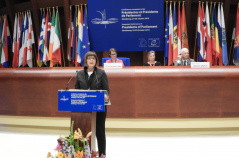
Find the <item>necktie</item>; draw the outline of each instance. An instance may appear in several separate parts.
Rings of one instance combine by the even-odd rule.
[[[186,66],[186,61],[184,61],[184,66]]]

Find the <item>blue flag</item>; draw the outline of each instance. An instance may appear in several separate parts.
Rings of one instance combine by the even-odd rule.
[[[83,36],[82,49],[83,47],[81,56],[82,62],[81,60],[81,65],[84,66],[84,60],[83,60],[85,55],[89,50],[90,52],[90,44],[89,40],[88,25],[87,18],[87,14],[86,7],[84,13],[83,29]]]
[[[165,66],[168,65],[168,56],[169,42],[169,17],[168,4],[166,9],[167,9],[166,15],[165,30],[165,50],[164,54],[165,58]]]

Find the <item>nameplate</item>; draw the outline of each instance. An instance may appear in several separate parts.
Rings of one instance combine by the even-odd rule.
[[[191,62],[191,68],[210,68],[210,62]]]
[[[122,69],[123,68],[123,64],[121,63],[104,63],[104,68],[113,68]]]

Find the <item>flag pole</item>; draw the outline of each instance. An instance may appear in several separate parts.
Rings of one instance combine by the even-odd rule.
[[[62,41],[61,28],[59,16],[58,6],[56,6],[56,9],[58,13],[59,29],[60,29],[61,43],[61,50],[62,48],[61,54],[63,58],[63,61],[61,66],[64,67],[65,67],[65,63],[64,52]],[[59,61],[58,60],[58,62],[59,62]]]
[[[197,21],[196,30],[195,41],[194,54],[193,59],[195,59],[195,55],[197,46],[196,44],[197,36],[197,31],[198,23],[198,19],[197,17]],[[199,7],[198,8],[198,17],[199,15]],[[199,6],[200,6],[201,2],[200,0],[199,2]]]

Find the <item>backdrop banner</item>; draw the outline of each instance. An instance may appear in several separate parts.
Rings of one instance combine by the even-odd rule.
[[[118,51],[145,51],[147,50],[164,51],[164,1],[162,0],[100,0],[88,0],[88,15],[89,33],[91,46],[91,50],[99,52],[109,51],[110,48],[114,48]]]

